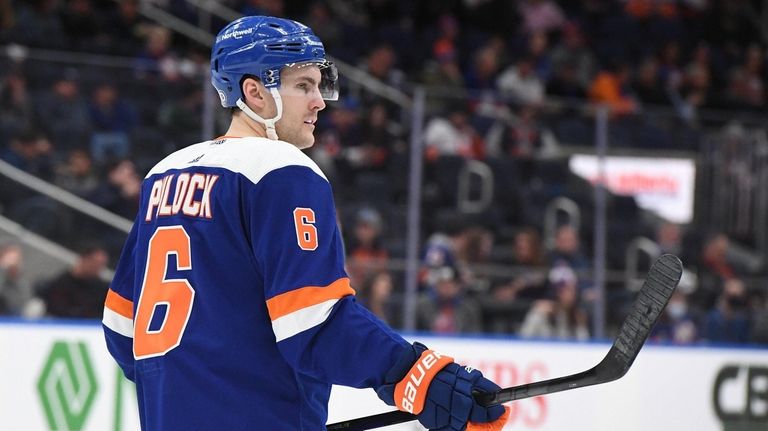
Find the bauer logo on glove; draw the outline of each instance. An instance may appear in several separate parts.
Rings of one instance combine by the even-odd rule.
[[[404,411],[416,414],[420,413],[423,407],[426,396],[427,388],[435,374],[447,365],[453,362],[453,358],[439,354],[441,353],[431,350],[425,350],[420,357],[412,367],[404,379],[399,382],[395,387],[395,399],[399,408]]]

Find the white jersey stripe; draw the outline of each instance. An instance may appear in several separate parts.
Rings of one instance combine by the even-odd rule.
[[[133,338],[134,327],[133,320],[117,313],[106,307],[105,306],[104,310],[102,323],[111,330],[126,337]]]
[[[161,161],[148,173],[147,177],[166,172],[172,169],[182,169],[195,166],[221,168],[242,174],[249,179],[252,183],[257,184],[264,176],[273,171],[288,166],[306,166],[323,178],[327,179],[315,162],[295,146],[283,141],[260,138],[223,138],[218,140],[208,141],[188,146],[173,153]],[[258,159],[252,156],[258,154]]]
[[[299,333],[309,329],[322,323],[328,318],[333,307],[339,299],[333,299],[318,304],[303,308],[272,321],[272,328],[278,342],[291,337]]]

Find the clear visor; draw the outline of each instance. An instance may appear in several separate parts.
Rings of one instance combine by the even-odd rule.
[[[287,67],[301,68],[309,66],[315,66],[319,68],[321,75],[321,79],[319,84],[319,88],[321,95],[324,100],[334,101],[338,100],[339,95],[338,72],[337,68],[334,63],[324,59],[322,60],[302,62],[303,63],[286,64]]]

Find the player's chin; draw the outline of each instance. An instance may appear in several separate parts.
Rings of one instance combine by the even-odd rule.
[[[311,133],[306,133],[301,135],[300,141],[297,146],[301,149],[305,149],[309,148],[313,146],[315,142],[315,138],[313,134]]]

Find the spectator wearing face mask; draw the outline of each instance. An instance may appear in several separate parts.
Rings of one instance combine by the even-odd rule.
[[[749,322],[747,312],[746,290],[743,282],[739,279],[732,278],[724,282],[723,291],[718,299],[716,307],[707,313],[702,326],[702,339],[713,342],[728,343],[746,343],[749,339]]]
[[[659,341],[669,342],[677,344],[690,344],[696,341],[698,335],[696,325],[689,309],[687,294],[679,290],[676,290],[654,328],[650,337],[651,339]]]

